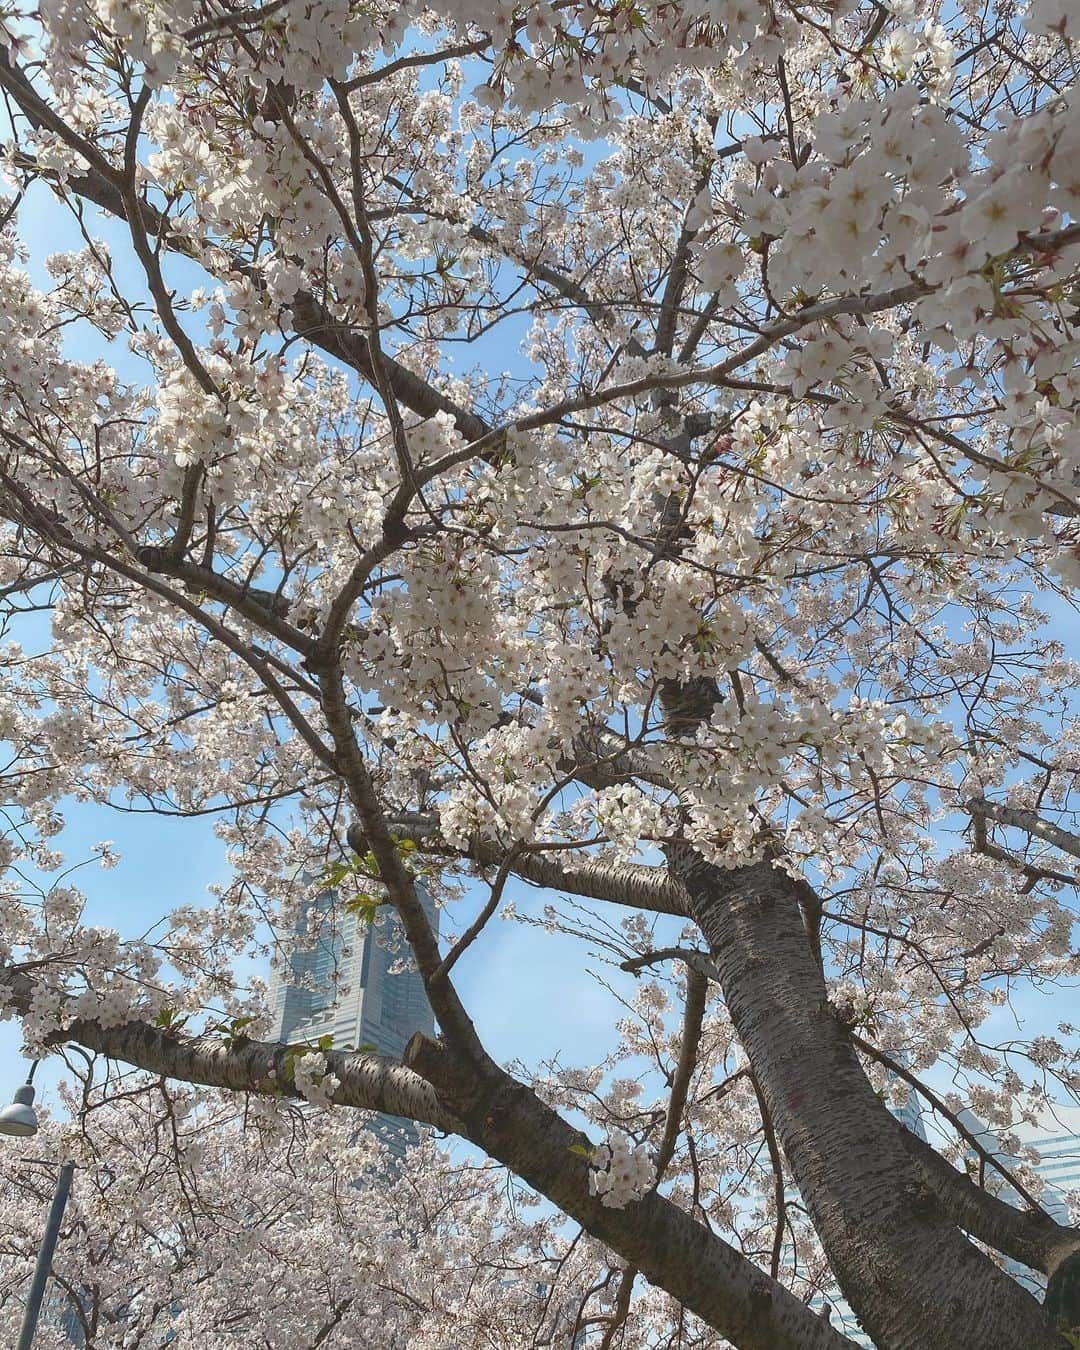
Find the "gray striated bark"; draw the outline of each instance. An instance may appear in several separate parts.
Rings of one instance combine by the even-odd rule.
[[[496,1068],[464,1078],[449,1051],[442,1045],[418,1034],[406,1049],[406,1063],[434,1085],[463,1122],[462,1133],[529,1183],[630,1264],[743,1350],[851,1350],[853,1343],[757,1267],[656,1191],[622,1209],[608,1209],[588,1192],[587,1161],[570,1150],[588,1141],[528,1089]]]
[[[967,809],[975,816],[991,819],[1001,824],[1012,827],[1053,845],[1074,857],[1080,858],[1080,836],[1042,817],[1032,810],[992,801],[984,798],[973,798],[967,802]]]
[[[813,960],[799,916],[796,884],[768,861],[728,871],[709,865],[686,844],[670,850],[671,865],[690,893],[692,911],[709,943],[733,1024],[748,1056],[791,1169],[845,1296],[883,1350],[1057,1350],[1062,1344],[1041,1306],[970,1243],[924,1184],[890,1114],[873,1092],[842,1026],[828,1004],[823,975]]]
[[[71,1022],[58,1042],[73,1042],[102,1055],[161,1076],[217,1088],[277,1096],[295,1096],[288,1061],[297,1049],[281,1043],[264,1043],[240,1037],[228,1042],[223,1037],[178,1035],[139,1020],[106,1027],[95,1021],[78,1020]],[[328,1070],[341,1080],[332,1098],[338,1104],[407,1117],[452,1133],[458,1126],[428,1082],[393,1059],[378,1054],[330,1051],[326,1056]],[[29,1006],[35,981],[19,968],[0,967],[0,991],[6,991],[12,1005],[21,1012]]]
[[[524,851],[513,858],[509,866],[512,873],[541,887],[657,913],[688,915],[688,898],[684,888],[670,873],[667,868],[596,860],[574,854]],[[481,839],[473,839],[463,853],[440,840],[436,818],[420,813],[405,813],[388,817],[387,826],[400,836],[413,839],[420,851],[454,857],[464,857],[483,866],[499,866],[508,855],[500,846]],[[367,846],[362,829],[353,826],[348,835],[350,845],[357,854],[365,853]]]
[[[963,1230],[996,1250],[1048,1275],[1053,1275],[1063,1264],[1080,1255],[1080,1231],[1060,1225],[1044,1214],[1024,1211],[977,1186],[928,1144],[901,1126],[901,1139],[914,1160],[924,1182],[933,1192],[941,1207]]]

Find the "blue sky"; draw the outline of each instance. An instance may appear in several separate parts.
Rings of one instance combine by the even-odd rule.
[[[619,1011],[611,996],[584,970],[586,947],[572,939],[496,918],[480,943],[464,956],[457,969],[457,982],[491,1054],[502,1063],[517,1057],[530,1064],[562,1051],[568,1064],[591,1063],[611,1045],[611,1029]],[[73,878],[87,896],[86,922],[113,926],[127,936],[137,936],[176,905],[206,903],[206,885],[227,880],[226,852],[207,821],[119,814],[106,807],[71,803],[64,812],[67,827],[58,841],[70,863],[87,856],[93,843],[111,838],[123,856],[119,866],[106,872],[93,862]],[[19,1061],[20,1038],[14,1022],[0,1023],[0,1095],[6,1098],[21,1076]],[[520,881],[507,889],[523,911],[535,911],[548,896]],[[56,1057],[39,1070],[39,1083],[46,1089],[64,1069]],[[633,977],[609,969],[604,972],[627,993],[632,993]],[[471,916],[476,901],[462,901],[461,914]]]

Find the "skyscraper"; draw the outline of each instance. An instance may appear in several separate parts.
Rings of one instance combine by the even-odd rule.
[[[1046,1212],[1059,1223],[1070,1226],[1068,1197],[1071,1192],[1080,1193],[1080,1107],[1051,1104],[1042,1110],[1033,1122],[1020,1122],[1009,1131],[1024,1147],[1037,1150],[1037,1161],[1028,1164],[1043,1180],[1044,1188],[1039,1200]],[[960,1120],[991,1157],[999,1158],[1004,1166],[1011,1170],[1024,1161],[1008,1150],[1000,1139],[971,1111],[962,1111]],[[1046,1286],[1046,1276],[1010,1258],[1004,1262],[1004,1267],[1015,1279],[1040,1297]],[[983,1181],[985,1186],[1011,1205],[1021,1201],[1011,1186],[987,1164]],[[971,1149],[969,1155],[976,1164],[982,1162]]]
[[[1023,1145],[1034,1147],[1038,1151],[1039,1161],[1033,1166],[1046,1184],[1041,1203],[1061,1224],[1070,1224],[1067,1196],[1074,1191],[1080,1193],[1080,1107],[1051,1105],[1040,1112],[1034,1124],[1021,1124],[1014,1130]]]
[[[396,915],[371,925],[337,903],[336,892],[327,889],[304,906],[291,935],[290,949],[272,974],[270,988],[274,1039],[290,1043],[313,1044],[329,1034],[334,1049],[368,1048],[399,1059],[410,1037],[417,1032],[434,1035],[434,1019],[420,975],[415,969],[393,971],[393,966],[409,956]],[[373,1124],[374,1132],[399,1156],[416,1137],[415,1126],[399,1117],[377,1116]],[[438,911],[427,893],[418,891],[434,930],[438,931]]]
[[[398,1059],[411,1036],[418,1031],[433,1036],[436,1025],[419,972],[412,969],[392,972],[393,965],[408,954],[395,916],[374,926],[336,904],[336,892],[327,889],[305,905],[293,929],[285,959],[271,974],[269,1001],[274,1017],[272,1039],[297,1044],[313,1044],[326,1035],[332,1036],[334,1049],[368,1047]],[[43,1309],[42,1324],[58,1331],[74,1348],[86,1345],[82,1322],[70,1293],[53,1282]],[[369,1127],[397,1158],[418,1137],[412,1121],[379,1113]],[[434,929],[438,933],[438,910],[422,888],[418,893]],[[175,1333],[166,1325],[146,1347],[163,1347],[174,1341]]]

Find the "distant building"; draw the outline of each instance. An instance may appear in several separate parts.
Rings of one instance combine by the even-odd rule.
[[[411,968],[393,973],[392,966],[410,957],[396,917],[371,925],[337,905],[334,891],[325,891],[305,905],[292,932],[292,949],[271,976],[270,991],[274,1039],[288,1043],[313,1044],[329,1034],[334,1049],[369,1048],[399,1059],[409,1039],[418,1032],[434,1036],[435,1022],[419,971]],[[401,1118],[377,1115],[371,1128],[398,1156],[417,1138],[414,1124]],[[438,909],[423,889],[419,895],[434,929],[438,932]]]
[[[927,1136],[917,1095],[913,1089],[909,1089],[905,1100],[902,1106],[890,1108],[896,1119],[923,1142],[927,1142]]]
[[[69,1291],[52,1278],[47,1285],[41,1308],[40,1318],[41,1324],[60,1333],[75,1347],[84,1347],[86,1343],[83,1320],[79,1312],[84,1311],[89,1301],[82,1291]],[[76,1299],[80,1306],[76,1308]]]
[[[1032,1146],[1039,1152],[1039,1161],[1033,1166],[1045,1183],[1042,1204],[1061,1224],[1070,1224],[1067,1196],[1073,1192],[1080,1192],[1080,1107],[1054,1105],[1041,1112],[1034,1125],[1019,1124],[1013,1131],[1024,1145]]]
[[[1051,1106],[1042,1112],[1033,1124],[1020,1124],[1009,1130],[1022,1144],[1038,1150],[1039,1160],[1031,1165],[1046,1183],[1040,1201],[1052,1218],[1063,1224],[1070,1224],[1067,1196],[1071,1192],[1080,1192],[1080,1107]],[[991,1156],[999,1159],[1005,1167],[1011,1169],[1020,1165],[1020,1161],[974,1113],[966,1110],[959,1113],[961,1122]],[[825,1301],[830,1305],[833,1325],[859,1345],[873,1350],[873,1344],[860,1329],[847,1304],[839,1296],[825,1300],[819,1296],[810,1305],[819,1309]],[[1046,1286],[1046,1276],[1008,1258],[1003,1267],[1015,1279],[1040,1297]],[[925,1141],[926,1137],[915,1094],[911,1093],[904,1107],[893,1111],[899,1120]],[[1019,1203],[1019,1197],[988,1163],[982,1180],[985,1187],[1009,1203]],[[976,1163],[982,1161],[972,1148],[967,1155]]]
[[[1070,1225],[1068,1198],[1069,1192],[1080,1192],[1080,1107],[1051,1105],[1044,1109],[1033,1123],[1019,1123],[1009,1131],[1024,1147],[1037,1150],[1038,1160],[1029,1164],[1045,1183],[1039,1202],[1052,1218],[1063,1225]],[[959,1115],[962,1122],[985,1150],[1010,1170],[1022,1165],[1023,1160],[1007,1150],[1001,1140],[971,1111],[962,1111]],[[1020,1283],[1041,1296],[1046,1286],[1046,1276],[1010,1258],[1005,1261],[1005,1269]],[[1020,1198],[1007,1182],[986,1163],[982,1185],[1009,1203],[1020,1203]],[[972,1148],[967,1156],[977,1165],[983,1162]]]

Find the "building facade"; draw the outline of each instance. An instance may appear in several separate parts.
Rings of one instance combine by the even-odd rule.
[[[1046,1187],[1041,1198],[1044,1208],[1060,1223],[1070,1225],[1069,1194],[1080,1193],[1080,1107],[1052,1105],[1043,1110],[1033,1124],[1022,1124],[1013,1130],[1023,1145],[1036,1148],[1040,1159],[1034,1166]]]
[[[1069,1193],[1080,1194],[1080,1107],[1054,1106],[1044,1109],[1033,1122],[1019,1124],[1010,1131],[1024,1147],[1037,1150],[1037,1161],[1029,1164],[1045,1183],[1040,1199],[1044,1208],[1059,1223],[1070,1225]],[[975,1114],[966,1110],[959,1113],[960,1121],[986,1151],[1010,1169],[1019,1165],[1019,1160]],[[828,1303],[832,1324],[859,1345],[873,1350],[873,1344],[861,1329],[846,1302],[839,1295],[835,1298],[814,1299],[811,1306],[819,1308]],[[1046,1284],[1045,1276],[1011,1259],[1003,1261],[1004,1269],[1015,1279],[1041,1298]],[[925,1141],[926,1135],[920,1116],[917,1098],[912,1092],[903,1108],[893,1110],[899,1120]],[[1019,1203],[1019,1197],[1002,1177],[995,1180],[992,1166],[986,1166],[982,1184],[1008,1203]],[[976,1165],[981,1160],[972,1149],[968,1155]]]
[[[410,1038],[418,1032],[434,1036],[435,1022],[419,972],[413,968],[393,969],[407,960],[409,954],[396,916],[386,909],[387,918],[371,925],[339,904],[334,890],[324,891],[304,907],[293,930],[286,954],[271,976],[269,1001],[274,1018],[272,1038],[288,1043],[313,1045],[330,1035],[333,1049],[370,1049],[399,1059]],[[417,1136],[412,1122],[379,1114],[370,1127],[398,1157]],[[419,894],[433,928],[438,932],[438,909],[422,889]]]
[[[1030,1166],[1042,1179],[1044,1187],[1039,1199],[1046,1212],[1058,1223],[1070,1225],[1069,1193],[1080,1194],[1080,1107],[1049,1105],[1031,1122],[1022,1122],[1011,1128],[1009,1134],[1016,1137],[1023,1149],[1033,1148],[1038,1156],[1035,1162],[1019,1158],[971,1111],[961,1111],[959,1119],[991,1157],[998,1158],[1009,1171],[1021,1165]],[[982,1184],[1010,1204],[1020,1204],[1020,1198],[1004,1178],[997,1175],[972,1149],[968,1155],[974,1165],[984,1167]],[[1046,1276],[1010,1258],[1004,1261],[1004,1267],[1015,1279],[1041,1298],[1046,1286]]]

